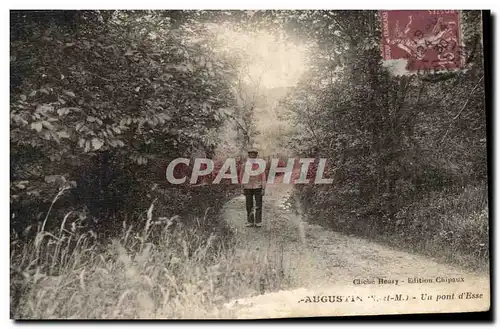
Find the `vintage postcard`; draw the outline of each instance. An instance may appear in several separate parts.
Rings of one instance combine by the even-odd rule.
[[[490,12],[462,10],[274,10],[10,10],[10,314],[12,319],[254,319],[485,312],[491,305],[487,144],[487,91],[488,43],[484,41]]]

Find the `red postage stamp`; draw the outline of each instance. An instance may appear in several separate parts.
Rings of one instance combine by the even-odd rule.
[[[462,68],[464,63],[463,47],[461,46],[460,15],[458,10],[381,10],[380,14],[382,27],[382,55],[385,61],[403,59],[407,60],[406,69],[411,72],[430,70],[452,70]]]

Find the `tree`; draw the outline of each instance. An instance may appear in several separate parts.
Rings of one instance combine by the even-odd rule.
[[[213,148],[212,130],[219,128],[225,119],[220,109],[234,104],[227,82],[230,71],[224,59],[214,54],[210,47],[210,33],[200,24],[179,24],[174,28],[165,13],[116,11],[111,13],[92,12],[102,24],[79,25],[79,29],[74,30],[53,20],[31,18],[19,27],[24,31],[11,39],[11,66],[15,76],[22,76],[22,81],[11,90],[11,200],[14,212],[37,200],[47,205],[63,184],[77,184],[74,197],[91,209],[95,217],[107,217],[118,212],[134,213],[138,209],[144,209],[150,200],[143,192],[160,179],[151,169],[152,163],[167,163],[172,158],[189,155],[195,150]],[[80,20],[89,13],[65,15]],[[47,209],[39,208],[44,213]]]
[[[323,156],[328,157],[336,164],[331,173],[336,179],[333,189],[329,195],[322,194],[323,187],[304,188],[306,199],[314,204],[315,215],[327,217],[343,203],[351,204],[349,210],[368,216],[375,215],[373,220],[381,227],[388,227],[385,223],[395,221],[395,215],[405,203],[420,197],[426,192],[452,186],[463,186],[469,182],[486,180],[485,141],[485,114],[483,96],[483,69],[477,42],[480,32],[480,18],[476,12],[465,12],[462,20],[465,27],[466,70],[440,73],[428,72],[415,76],[394,76],[384,67],[379,48],[380,26],[376,11],[342,12],[322,11],[280,12],[283,25],[298,38],[314,40],[316,45],[310,47],[310,71],[286,101],[296,125],[303,127],[302,133],[293,140],[292,144],[299,153],[310,154],[315,148]],[[353,203],[344,202],[338,191],[351,191]]]

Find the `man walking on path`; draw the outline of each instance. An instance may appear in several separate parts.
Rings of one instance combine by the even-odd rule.
[[[247,222],[246,226],[249,227],[253,226],[260,227],[262,226],[262,197],[265,195],[266,181],[265,169],[261,174],[255,175],[249,175],[246,182],[244,174],[246,167],[255,170],[259,169],[259,164],[255,160],[259,152],[255,149],[248,149],[248,155],[247,164],[241,168],[240,175],[240,182],[242,183],[243,191],[246,200]],[[253,213],[254,200],[255,198],[255,213]]]

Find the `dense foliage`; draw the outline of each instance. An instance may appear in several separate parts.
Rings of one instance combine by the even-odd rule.
[[[315,11],[296,16],[284,16],[285,24],[299,36],[317,39],[317,47],[311,54],[311,72],[288,98],[284,105],[292,111],[301,133],[292,137],[291,145],[299,153],[327,157],[334,163],[331,174],[336,178],[332,186],[312,186],[301,189],[301,194],[308,208],[310,218],[340,230],[374,236],[403,236],[407,239],[416,239],[420,243],[431,240],[436,236],[452,236],[470,253],[486,258],[488,241],[487,219],[477,220],[486,209],[487,181],[486,148],[486,119],[483,59],[481,45],[481,14],[477,12],[463,12],[466,66],[462,71],[422,72],[417,75],[394,75],[383,65],[380,50],[380,24],[376,12],[366,11],[353,13]],[[453,231],[436,208],[426,213],[407,213],[408,209],[418,208],[422,211],[431,205],[425,202],[430,192],[437,199],[453,199],[443,201],[450,215],[468,209],[467,215],[455,220],[476,222],[479,227]],[[477,198],[462,201],[468,205],[452,203],[470,188],[482,191],[473,193]],[[471,230],[480,235],[470,240]],[[439,242],[449,246],[449,239],[444,239]]]
[[[52,200],[60,190],[72,188],[55,203],[64,211],[68,210],[63,204],[89,208],[91,218],[109,221],[119,214],[119,221],[127,214],[132,218],[145,210],[155,197],[187,192],[162,190],[160,196],[149,192],[155,183],[165,185],[165,167],[171,159],[182,156],[190,157],[194,152],[201,151],[210,156],[218,141],[214,139],[214,131],[222,125],[224,118],[220,109],[231,105],[233,101],[229,90],[230,73],[225,59],[214,54],[210,46],[210,34],[199,24],[179,24],[178,12],[12,12],[11,59],[11,194],[13,223],[15,227],[23,228],[46,215]],[[179,204],[169,199],[176,211]],[[170,14],[178,20],[170,19]]]

